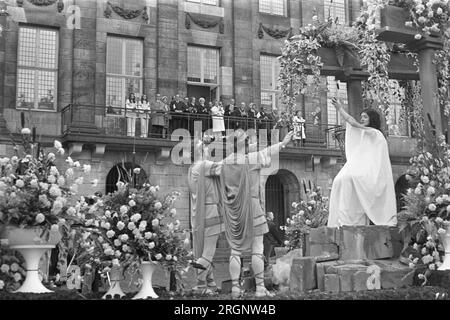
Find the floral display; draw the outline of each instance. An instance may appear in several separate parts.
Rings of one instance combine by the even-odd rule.
[[[425,129],[416,123],[416,134],[418,138],[418,144],[416,153],[410,160],[411,166],[407,172],[406,178],[409,183],[410,187],[404,197],[406,205],[398,215],[400,230],[405,230],[411,239],[410,247],[405,251],[406,261],[410,266],[425,265],[431,270],[437,269],[441,264],[441,257],[444,252],[442,237],[446,234],[450,221],[450,149],[443,136],[436,137],[425,134]]]
[[[282,98],[287,105],[292,109],[298,94],[303,94],[307,92],[316,90],[320,84],[320,74],[323,66],[323,62],[318,54],[318,50],[323,47],[335,48],[339,56],[343,59],[343,52],[344,48],[348,48],[350,53],[356,48],[355,44],[357,35],[352,28],[339,25],[330,18],[325,22],[319,21],[316,15],[313,18],[314,23],[301,28],[299,34],[285,40],[285,44],[282,48],[282,54],[279,58],[280,64],[280,72],[278,80],[279,87],[282,92]]]
[[[312,188],[312,190],[307,189],[307,201],[301,201],[298,203],[294,202],[292,206],[295,212],[291,217],[287,219],[285,226],[281,226],[280,228],[285,231],[285,239],[284,246],[290,250],[303,247],[303,243],[304,235],[308,233],[310,229],[326,225],[328,220],[328,204],[329,198],[323,196],[321,187],[317,186]]]
[[[56,165],[57,156],[63,156],[65,151],[60,142],[55,140],[53,148],[54,152],[45,153],[38,143],[32,143],[31,129],[26,128],[22,130],[22,146],[15,144],[14,148],[16,154],[10,158],[0,158],[0,227],[13,226],[21,228],[31,228],[38,227],[43,230],[42,239],[48,238],[51,232],[65,232],[69,230],[70,212],[68,212],[69,204],[73,196],[78,190],[78,186],[83,183],[84,175],[90,171],[90,165],[81,165],[78,161],[74,161],[68,156],[66,160],[68,167],[64,172],[60,172]]]
[[[117,182],[118,190],[100,198],[92,205],[80,204],[72,209],[83,222],[84,235],[80,240],[81,246],[85,250],[82,258],[95,265],[101,265],[101,271],[106,272],[114,265],[126,268],[139,266],[141,261],[152,261],[160,264],[170,270],[181,271],[187,267],[192,254],[188,249],[189,245],[189,232],[180,228],[180,221],[176,219],[176,210],[173,206],[180,194],[176,192],[172,192],[163,198],[158,197],[159,187],[145,183],[140,189],[130,187],[129,183]]]
[[[25,278],[25,271],[23,267],[23,260],[21,256],[8,248],[5,243],[0,243],[0,291],[7,291],[11,292],[17,290],[21,285]]]

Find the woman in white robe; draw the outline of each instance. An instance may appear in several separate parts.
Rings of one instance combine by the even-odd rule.
[[[334,98],[333,104],[346,122],[345,149],[347,161],[333,181],[330,199],[328,227],[339,227],[345,225],[369,225],[371,220],[375,225],[384,225],[393,226],[397,225],[396,203],[393,178],[387,142],[380,129],[381,123],[380,115],[372,109],[366,109],[361,114],[361,123],[359,123],[344,110],[340,102]]]

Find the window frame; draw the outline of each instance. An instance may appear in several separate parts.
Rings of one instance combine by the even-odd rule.
[[[344,19],[346,20],[343,22],[338,20],[339,24],[341,25],[348,26],[350,22],[351,18],[349,14],[349,8],[348,1],[346,0],[342,0],[343,2],[343,12],[345,16]],[[328,17],[327,8],[337,8],[337,4],[331,5],[330,0],[323,0],[324,16],[326,20]],[[331,15],[331,17],[333,20],[333,22],[336,18],[336,16]],[[334,1],[336,0],[332,0]]]
[[[327,92],[327,127],[334,126],[343,126],[345,123],[342,118],[339,112],[332,106],[331,102],[333,97],[337,94],[340,99],[343,99],[342,95],[345,95],[344,106],[348,106],[347,83],[339,80],[337,80],[335,76],[326,76]],[[335,89],[331,90],[329,86],[336,86],[336,84],[345,85],[345,89],[343,88]],[[335,114],[335,121],[332,123],[329,116],[331,114]],[[335,82],[330,84],[329,81]]]
[[[187,2],[195,3],[201,5],[215,6],[218,7],[220,6],[220,0],[215,0],[216,2],[216,4],[205,3],[203,2],[208,0],[184,0]]]
[[[58,95],[59,61],[59,30],[55,28],[31,25],[25,25],[19,24],[18,39],[16,75],[16,84],[15,107],[16,110],[27,110],[43,112],[52,112],[50,113],[58,112]],[[38,66],[39,61],[37,60],[39,56],[41,30],[50,31],[55,32],[55,68],[46,68]],[[35,54],[36,56],[35,66],[28,66],[20,64],[21,47],[20,42],[21,41],[20,32],[20,28],[24,28],[36,30],[36,36],[35,40],[36,50]],[[53,110],[43,109],[39,109],[39,72],[51,72],[55,74],[53,90]],[[22,107],[18,106],[19,93],[18,91],[20,79],[19,74],[19,70],[30,70],[34,71],[33,86],[33,107]]]
[[[282,17],[288,17],[288,0],[282,0],[283,2],[283,14],[274,13],[273,6],[273,0],[269,0],[270,2],[270,12],[262,11],[261,10],[261,5],[260,7],[261,1],[265,1],[263,0],[258,0],[258,12],[261,14],[269,15],[273,16]]]
[[[188,44],[187,53],[187,61],[189,64],[189,47],[192,47],[207,50],[214,50],[217,54],[216,68],[217,76],[217,83],[210,83],[204,82],[205,58],[203,52],[202,52],[200,60],[200,77],[201,81],[200,82],[188,80],[189,76],[188,69],[186,71],[186,81],[187,85],[202,86],[207,86],[213,89],[217,88],[218,90],[220,87],[220,48],[201,46],[192,44]],[[188,68],[187,65],[186,68]]]
[[[272,95],[272,104],[271,106],[272,110],[278,109],[279,105],[279,101],[281,92],[282,91],[277,89],[278,83],[278,78],[280,70],[280,66],[278,62],[278,71],[276,68],[277,64],[273,62],[278,61],[277,55],[264,53],[260,53],[260,93],[261,91],[260,100],[261,106],[268,106],[267,104],[263,104],[262,101],[263,101],[262,96],[263,92]],[[263,78],[262,75],[262,56],[271,58],[271,78],[270,82],[272,83],[272,88],[263,88],[262,83]]]
[[[127,96],[127,92],[126,79],[132,79],[139,80],[139,96],[142,96],[144,89],[143,90],[144,80],[144,60],[145,62],[144,54],[145,50],[144,45],[144,40],[140,38],[136,38],[111,34],[108,34],[107,37],[106,60],[105,77],[105,107],[107,107],[118,108],[106,102],[108,90],[108,78],[117,79],[121,79],[121,87],[123,98],[121,102],[120,113],[107,113],[108,109],[105,108],[105,114],[112,117],[116,116],[123,117]],[[127,59],[126,52],[126,45],[122,44],[127,41],[135,41],[141,43],[142,54],[141,57],[142,57],[140,71],[141,76],[126,75],[126,63]],[[109,48],[108,44],[108,40],[113,38],[118,39],[122,42],[121,65],[121,74],[112,73],[108,72],[108,52]]]

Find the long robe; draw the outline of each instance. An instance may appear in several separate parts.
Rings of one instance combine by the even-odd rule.
[[[384,225],[395,226],[397,222],[395,192],[387,142],[382,133],[374,128],[362,129],[354,127],[347,123],[345,139],[345,149],[347,161],[333,181],[330,199],[328,227],[339,227],[343,225],[368,225],[370,220],[376,225]]]
[[[203,252],[205,238],[221,233],[224,229],[223,223],[222,204],[219,192],[220,183],[219,185],[220,164],[205,160],[194,164],[189,170],[188,178],[189,186],[191,193],[191,221],[193,232],[193,243],[194,253],[197,258],[201,257]]]
[[[268,227],[261,203],[260,174],[261,168],[270,165],[270,157],[265,150],[257,152],[252,152],[239,162],[234,162],[234,154],[224,160],[221,176],[221,191],[223,196],[224,208],[224,214],[225,234],[232,249],[240,252],[250,250],[254,237],[268,233]]]

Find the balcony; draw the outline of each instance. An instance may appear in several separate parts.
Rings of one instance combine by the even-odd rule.
[[[84,105],[70,104],[61,111],[62,123],[62,140],[70,145],[78,144],[78,148],[82,145],[102,145],[110,150],[133,151],[168,150],[184,139],[199,137],[201,132],[208,130],[207,134],[213,135],[212,128],[212,116],[204,114],[178,113],[173,112],[163,113],[151,112],[131,113],[123,108],[116,108],[92,105]],[[281,158],[297,158],[316,156],[324,156],[337,158],[341,157],[341,153],[338,140],[334,138],[334,132],[337,126],[333,125],[306,123],[306,140],[304,146],[294,146],[292,142],[282,151]],[[268,132],[266,137],[268,144],[280,141],[288,131],[288,128],[280,130],[278,139],[271,134],[277,134],[277,131],[271,131],[275,125],[275,121],[240,117],[230,117],[225,116],[224,121],[226,132],[223,136],[228,135],[235,129],[254,130],[260,140],[265,128]],[[147,134],[143,128],[148,123]],[[133,132],[133,122],[135,127]]]

